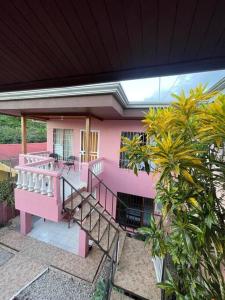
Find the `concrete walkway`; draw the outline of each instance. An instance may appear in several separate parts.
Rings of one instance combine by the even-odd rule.
[[[70,274],[90,282],[93,282],[96,275],[99,267],[103,258],[103,252],[99,249],[97,247],[93,247],[87,258],[83,258],[77,255],[72,253],[32,238],[28,236],[24,236],[17,232],[13,230],[7,230],[4,235],[0,236],[0,245],[3,244],[3,245],[20,252],[24,256],[35,260],[42,264],[54,267]]]
[[[151,260],[150,253],[145,247],[144,242],[134,239],[126,237],[125,242],[120,260],[119,266],[118,266],[115,274],[114,283],[115,287],[121,288],[128,292],[131,295],[136,295],[141,297],[147,300],[160,300],[160,289],[156,287],[156,279],[155,272],[153,264]]]
[[[7,300],[11,299],[25,287],[35,280],[38,277],[48,270],[49,267],[53,267],[57,269],[84,280],[92,284],[97,274],[103,258],[103,252],[94,246],[87,258],[83,258],[70,252],[64,250],[37,240],[28,236],[24,236],[12,229],[6,227],[1,229],[0,230],[0,272],[1,276],[0,283],[0,300]]]

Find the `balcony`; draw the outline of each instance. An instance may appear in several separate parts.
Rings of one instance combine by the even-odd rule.
[[[15,190],[15,201],[16,209],[30,214],[39,216],[46,219],[57,222],[61,220],[62,216],[61,212],[62,208],[62,199],[68,198],[71,194],[69,186],[65,186],[63,191],[61,179],[61,175],[77,189],[86,188],[88,184],[88,169],[90,168],[96,175],[100,175],[103,170],[103,158],[89,163],[76,163],[75,168],[69,171],[63,167],[63,162],[59,162],[59,164],[55,166],[54,159],[49,157],[49,152],[37,152],[39,153],[21,154],[19,158],[19,166],[16,167],[18,174],[17,186]]]

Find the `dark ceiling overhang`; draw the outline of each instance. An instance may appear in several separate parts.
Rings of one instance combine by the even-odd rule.
[[[170,0],[91,0],[51,0],[45,1],[37,0],[27,1],[23,0],[15,1],[0,1],[0,91],[7,91],[68,86],[138,78],[152,76],[175,74],[220,69],[225,68],[225,0],[190,0],[186,1]]]

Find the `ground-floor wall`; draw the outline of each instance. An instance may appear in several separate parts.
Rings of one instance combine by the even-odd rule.
[[[128,194],[137,196],[145,198],[149,198],[149,201],[154,201],[156,194],[156,190],[157,176],[152,173],[148,175],[145,171],[140,171],[136,177],[132,170],[125,169],[121,169],[113,162],[105,159],[104,164],[104,171],[101,177],[102,181],[116,196],[120,193]],[[103,206],[116,218],[117,208],[117,198],[113,196],[111,192],[105,188],[103,184],[92,185],[96,187],[93,190]],[[97,181],[94,182],[97,183]]]

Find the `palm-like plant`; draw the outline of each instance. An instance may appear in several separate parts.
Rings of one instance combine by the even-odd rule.
[[[141,161],[145,161],[147,173],[151,170],[148,166],[150,159],[155,165],[155,172],[160,173],[157,189],[156,201],[162,203],[162,215],[159,227],[153,217],[148,228],[142,228],[141,231],[148,235],[152,245],[152,254],[160,256],[171,255],[176,271],[175,275],[169,274],[167,281],[158,285],[168,293],[175,293],[178,299],[225,299],[225,285],[223,273],[225,253],[225,210],[223,201],[225,202],[224,188],[225,184],[225,170],[222,149],[225,139],[225,96],[215,92],[207,93],[201,84],[196,88],[191,90],[187,96],[183,91],[180,95],[174,95],[176,100],[169,108],[157,110],[151,108],[145,117],[144,123],[148,138],[154,143],[142,146],[140,138],[136,137],[131,141],[124,138],[122,151],[126,151],[131,166],[137,174],[137,166]]]

